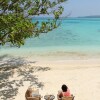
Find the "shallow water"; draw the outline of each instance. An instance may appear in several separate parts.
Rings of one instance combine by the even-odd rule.
[[[33,38],[26,40],[26,41],[25,45],[20,48],[12,47],[5,46],[0,48],[0,55],[8,54],[9,55],[15,55],[24,57],[38,55],[38,56],[42,54],[43,55],[50,55],[50,54],[55,56],[60,54],[61,55],[67,55],[69,53],[76,54],[74,53],[85,54],[90,54],[96,55],[100,54],[100,18],[70,18],[62,20],[62,22],[61,26],[57,29],[56,29],[51,32],[42,34],[38,37],[37,38]]]

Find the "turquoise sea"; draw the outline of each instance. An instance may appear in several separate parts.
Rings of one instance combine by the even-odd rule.
[[[6,55],[4,54],[16,56],[28,57],[36,55],[49,55],[47,54],[56,55],[63,54],[73,53],[94,54],[99,54],[100,52],[100,18],[66,18],[68,19],[63,19],[62,22],[61,26],[54,30],[48,33],[42,33],[39,37],[28,39],[26,40],[25,45],[19,48],[15,47],[11,47],[7,46],[0,47],[0,55]],[[41,22],[43,20],[42,18]]]

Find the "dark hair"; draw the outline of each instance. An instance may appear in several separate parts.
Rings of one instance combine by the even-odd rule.
[[[65,92],[66,92],[68,88],[64,83],[62,86],[62,91]]]

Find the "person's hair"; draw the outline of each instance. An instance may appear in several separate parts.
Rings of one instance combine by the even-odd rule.
[[[61,87],[63,92],[66,92],[68,88],[64,83],[62,86],[63,87]]]
[[[32,88],[28,88],[25,94],[25,98],[27,99],[27,97],[32,97]]]

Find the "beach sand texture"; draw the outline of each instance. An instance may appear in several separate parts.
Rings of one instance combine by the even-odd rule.
[[[9,78],[10,81],[14,80],[18,80],[16,81],[23,79],[23,77],[22,76],[18,76],[18,70],[20,69],[25,72],[27,72],[28,69],[30,69],[29,72],[27,79],[31,78],[30,79],[30,80],[24,81],[23,80],[23,85],[20,85],[18,89],[18,93],[13,98],[8,100],[25,100],[25,93],[27,89],[30,85],[31,83],[32,87],[38,88],[36,87],[38,87],[39,91],[39,93],[43,96],[47,94],[52,94],[56,96],[55,100],[57,100],[57,94],[59,89],[60,91],[62,83],[63,84],[66,84],[69,88],[71,92],[75,97],[75,100],[99,100],[100,98],[100,63],[100,59],[95,59],[81,60],[83,59],[77,60],[52,60],[48,59],[46,60],[41,58],[41,59],[38,60],[38,62],[32,63],[31,62],[30,66],[28,65],[27,64],[25,68],[25,66],[18,69],[14,69],[14,71],[15,71],[13,76]],[[33,81],[35,80],[36,84],[35,85],[33,84],[32,86],[31,80]],[[31,59],[27,59],[31,61],[33,60]],[[36,79],[37,77],[38,81]],[[34,68],[35,65],[35,70]],[[33,79],[34,77],[34,80],[32,80]],[[37,65],[37,69],[36,67]],[[32,76],[33,74],[33,78]],[[41,86],[39,87],[37,86]],[[41,99],[43,100],[43,98]],[[2,100],[1,98],[0,100]],[[14,88],[14,85],[13,86]]]

